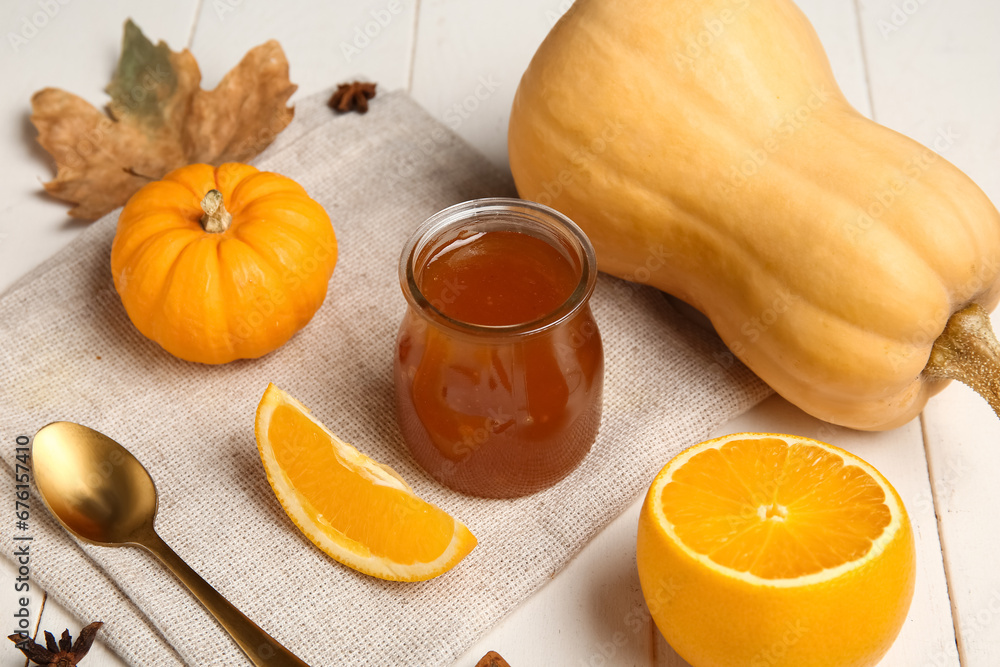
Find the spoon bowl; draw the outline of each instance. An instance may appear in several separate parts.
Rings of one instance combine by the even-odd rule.
[[[149,473],[130,452],[114,440],[95,430],[73,422],[54,422],[40,429],[35,435],[32,446],[32,463],[36,485],[44,503],[63,527],[81,540],[102,546],[140,546],[156,556],[195,596],[233,638],[255,666],[309,667],[236,608],[184,562],[155,532],[154,526],[158,503],[155,485]]]
[[[117,442],[97,431],[73,422],[55,422],[44,427],[35,435],[32,452],[36,486],[49,510],[68,531],[87,542],[107,546],[135,543],[147,532],[152,531],[157,508],[157,494],[154,482],[148,472],[136,458]]]

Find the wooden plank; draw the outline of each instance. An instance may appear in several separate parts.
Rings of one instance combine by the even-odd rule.
[[[169,3],[106,3],[96,9],[87,3],[41,2],[34,0],[9,0],[0,5],[0,25],[4,26],[0,60],[0,78],[4,83],[4,95],[0,96],[0,120],[7,131],[0,135],[0,151],[5,157],[0,166],[0,291],[70,241],[86,226],[67,217],[67,206],[44,195],[40,182],[50,180],[54,173],[54,163],[35,141],[36,132],[29,122],[31,95],[37,90],[51,85],[77,94],[101,108],[108,100],[102,89],[108,84],[118,57],[123,23],[130,15],[152,40],[166,40],[174,49],[187,45],[198,0],[185,0]]]
[[[908,0],[863,0],[861,19],[870,66],[872,94],[877,120],[928,145],[943,133],[955,137],[942,154],[972,177],[996,203],[1000,202],[1000,128],[995,119],[1000,106],[1000,45],[995,34],[1000,24],[1000,4],[965,0],[942,3]],[[1000,423],[984,402],[964,386],[953,384],[931,401],[923,415],[927,452],[958,637],[958,647],[944,642],[926,655],[925,664],[939,664],[938,660],[954,660],[960,652],[965,667],[994,667],[1000,663],[1000,571],[997,567],[997,554],[1000,550],[1000,523],[996,519],[996,508],[1000,503],[1000,447]],[[1000,318],[994,316],[994,327],[1000,326]]]
[[[928,145],[944,130],[951,128],[957,140],[942,153],[975,180],[995,202],[1000,201],[1000,129],[995,120],[1000,106],[1000,46],[995,38],[1000,22],[1000,4],[975,0],[956,0],[946,3],[937,3],[926,0],[861,0],[861,19],[869,65],[876,120]]]
[[[642,597],[635,562],[635,543],[641,499],[637,499],[626,511],[610,524],[554,578],[496,625],[455,663],[456,667],[474,665],[488,650],[497,650],[512,666],[549,665],[569,665],[587,667],[632,665],[646,667],[649,663],[654,637],[648,611]]]
[[[557,18],[571,4],[564,0],[513,0],[501,3],[472,3],[459,0],[422,0],[417,26],[412,95],[429,112],[478,149],[499,168],[508,169],[506,141],[509,113],[517,85],[533,54]]]
[[[1000,663],[1000,571],[996,568],[1000,549],[1000,524],[997,520],[997,508],[1000,504],[1000,486],[996,483],[1000,472],[1000,424],[986,403],[963,385],[948,388],[925,409],[924,418],[927,451],[947,568],[962,662],[967,667],[994,667]],[[943,644],[935,650],[934,655],[956,655],[956,646]],[[994,329],[1000,328],[1000,317],[993,315]]]
[[[293,99],[354,79],[374,81],[385,91],[408,87],[414,29],[416,0],[366,0],[355,2],[310,2],[306,0],[292,0],[287,2],[253,3],[240,0],[203,0],[191,48],[201,65],[205,87],[214,86],[247,50],[270,39],[278,39],[290,63],[290,79],[300,87]]]
[[[996,508],[1000,500],[996,480],[1000,466],[1000,453],[996,449],[1000,434],[996,418],[971,391],[961,387],[955,387],[933,400],[924,413],[928,457],[933,477],[934,498],[937,504],[940,534],[944,548],[959,645],[943,644],[935,649],[932,656],[954,656],[959,649],[965,667],[994,667],[1000,663],[1000,574],[997,570],[997,553],[1000,548],[1000,531],[996,519]],[[1000,326],[1000,318],[994,317],[994,327]]]

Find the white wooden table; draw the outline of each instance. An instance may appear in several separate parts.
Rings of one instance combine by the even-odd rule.
[[[225,0],[130,1],[6,0],[0,10],[0,69],[4,90],[0,100],[0,290],[73,239],[85,224],[68,219],[65,206],[42,195],[40,182],[52,176],[50,159],[36,145],[28,119],[30,94],[45,86],[63,87],[100,106],[118,54],[122,23],[130,15],[152,39],[191,49],[201,65],[205,87],[211,87],[250,47],[274,37],[285,46],[299,97],[356,77],[377,81],[381,90],[403,89],[497,164],[506,167],[506,123],[516,84],[539,42],[572,0],[334,0],[330,2]],[[807,416],[775,396],[719,431],[778,431],[817,437],[858,453],[881,470],[898,489],[913,519],[918,549],[917,588],[907,623],[882,665],[897,667],[998,667],[1000,653],[1000,422],[978,396],[955,384],[931,401],[921,418],[891,432],[868,434],[832,427]],[[996,203],[1000,200],[1000,4],[993,0],[800,0],[826,47],[842,89],[855,106],[878,121],[929,145],[940,132],[958,135],[944,156],[969,174]],[[639,498],[555,578],[488,633],[455,664],[470,667],[488,650],[496,649],[514,666],[685,665],[662,640],[645,611],[634,563]],[[77,631],[80,624],[34,586],[31,595],[34,628]],[[3,628],[10,625],[16,598],[12,565],[0,558],[0,596]],[[23,666],[24,660],[5,639],[0,651],[0,667]],[[122,664],[100,645],[84,662],[91,667]],[[4,499],[2,530],[11,530],[13,498]],[[2,438],[15,438],[0,425]]]

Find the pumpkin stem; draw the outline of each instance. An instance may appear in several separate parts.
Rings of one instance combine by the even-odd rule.
[[[221,192],[215,189],[211,189],[202,200],[201,204],[204,214],[200,221],[202,226],[206,232],[213,233],[221,233],[226,231],[229,227],[232,221],[232,215],[225,209]]]
[[[985,398],[996,413],[1000,417],[1000,346],[992,328],[989,314],[982,306],[974,303],[952,315],[943,332],[934,343],[924,374],[929,377],[957,380],[967,385]]]

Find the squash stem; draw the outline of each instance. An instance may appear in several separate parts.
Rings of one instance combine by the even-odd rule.
[[[204,213],[200,221],[202,226],[206,232],[213,233],[221,233],[226,231],[229,227],[232,221],[232,215],[225,209],[221,192],[213,188],[206,194],[201,203],[201,206]]]
[[[951,316],[943,332],[934,343],[924,374],[928,377],[957,380],[969,386],[986,400],[1000,418],[1000,346],[992,328],[988,312],[979,304],[971,304]]]

